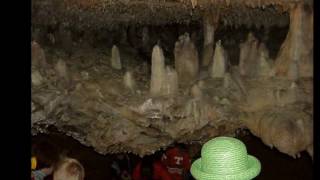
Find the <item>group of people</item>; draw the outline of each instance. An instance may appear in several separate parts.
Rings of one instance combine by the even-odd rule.
[[[247,153],[245,144],[236,138],[226,137],[218,137],[209,141],[202,146],[201,153],[201,157],[196,157],[200,149],[191,147],[187,149],[182,145],[177,145],[169,148],[163,153],[158,152],[152,155],[144,156],[131,170],[131,162],[128,155],[119,155],[116,161],[110,165],[113,170],[110,179],[115,180],[186,180],[193,179],[202,180],[237,179],[250,180],[257,176],[261,170],[261,165],[259,160],[255,157]],[[50,175],[52,180],[84,180],[85,176],[84,168],[78,160],[62,155],[54,151],[54,147],[47,143],[35,145],[32,150],[31,167],[32,168],[31,175],[31,180],[47,180]],[[198,158],[191,160],[191,158]]]
[[[146,155],[136,164],[132,170],[130,168],[130,161],[129,157],[125,157],[122,155],[118,156],[117,160],[113,162],[111,166],[113,169],[113,179],[128,180],[184,180],[191,179],[190,169],[191,165],[191,160],[189,152],[187,148],[183,144],[179,144],[172,147],[170,147],[164,152],[158,152],[152,155]]]
[[[165,152],[159,155],[159,152],[153,155],[144,156],[135,166],[130,177],[130,170],[126,169],[125,172],[126,176],[120,176],[120,178],[115,178],[113,179],[126,180],[188,180],[192,179],[201,180],[218,180],[222,179],[231,180],[237,179],[250,180],[258,176],[261,170],[261,165],[259,160],[254,156],[247,154],[247,150],[245,144],[238,139],[230,137],[217,137],[205,143],[202,147],[196,146],[190,146],[187,148],[181,144],[168,148]],[[121,167],[117,170],[121,175]]]
[[[42,180],[46,179],[55,180],[84,180],[85,173],[84,168],[81,163],[77,160],[60,154],[58,149],[54,145],[46,141],[42,141],[32,146],[31,169],[31,180]]]

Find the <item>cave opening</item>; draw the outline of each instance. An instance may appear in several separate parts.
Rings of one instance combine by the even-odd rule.
[[[261,174],[254,179],[312,179],[313,161],[313,11],[309,2],[281,3],[262,1],[242,5],[228,1],[221,3],[197,0],[185,1],[170,0],[162,3],[142,0],[108,1],[46,1],[33,0],[32,11],[31,43],[32,59],[32,120],[32,140],[36,142],[42,140],[53,142],[59,146],[70,156],[80,160],[84,167],[87,179],[108,179],[110,175],[110,165],[115,158],[122,156],[129,158],[132,166],[140,160],[140,156],[160,153],[176,143],[185,144],[189,150],[195,146],[199,147],[212,138],[219,136],[237,137],[247,145],[248,152],[258,158],[262,164]]]

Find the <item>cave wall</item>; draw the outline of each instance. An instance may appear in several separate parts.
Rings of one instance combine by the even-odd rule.
[[[312,40],[313,13],[307,2],[287,1],[248,1],[240,6],[240,1],[217,3],[206,1],[168,1],[164,4],[147,1],[76,1],[42,1],[34,0],[32,8],[32,100],[32,133],[46,132],[48,126],[53,125],[63,132],[102,154],[122,152],[131,152],[141,155],[150,154],[175,142],[191,143],[195,141],[202,143],[215,136],[233,136],[237,129],[248,128],[267,145],[293,157],[299,157],[299,153],[306,150],[313,157],[313,77],[310,72],[314,60],[309,56],[313,53]],[[206,28],[210,24],[215,26]],[[299,48],[298,54],[294,53]]]

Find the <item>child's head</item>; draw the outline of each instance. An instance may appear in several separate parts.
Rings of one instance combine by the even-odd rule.
[[[80,162],[78,160],[71,158],[69,158],[65,157],[67,158],[62,158],[56,166],[53,175],[53,180],[84,180],[84,178],[85,174],[84,169]]]

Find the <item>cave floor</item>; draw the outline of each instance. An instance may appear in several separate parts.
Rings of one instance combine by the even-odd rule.
[[[309,155],[305,152],[301,153],[301,158],[294,159],[289,156],[282,153],[275,149],[271,149],[262,143],[260,139],[250,134],[245,136],[239,137],[247,146],[248,153],[258,158],[261,162],[262,166],[262,170],[259,176],[254,179],[261,180],[280,179],[284,180],[288,179],[289,180],[313,179],[313,164]],[[86,179],[95,180],[101,180],[110,179],[110,173],[111,171],[110,166],[112,161],[115,157],[115,155],[106,155],[104,156],[97,153],[92,148],[83,146],[77,141],[60,133],[52,133],[48,135],[39,134],[31,140],[35,142],[41,139],[44,139],[56,144],[61,148],[68,151],[70,156],[79,159],[85,168],[86,172]],[[130,154],[131,160],[131,164],[135,164],[140,157]]]

